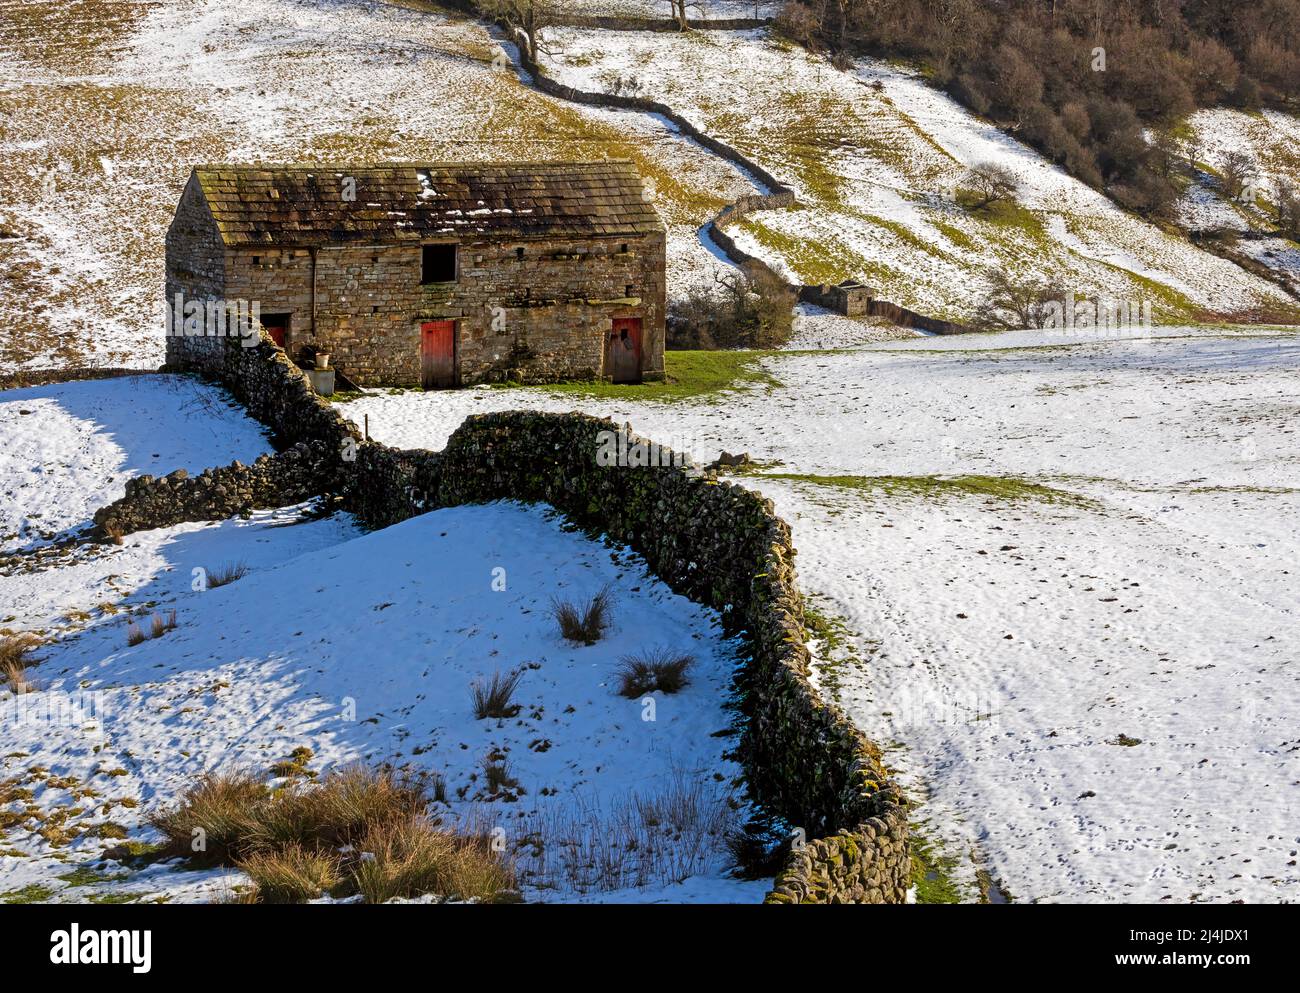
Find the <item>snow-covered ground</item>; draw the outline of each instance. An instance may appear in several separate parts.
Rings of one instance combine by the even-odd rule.
[[[806,282],[832,282],[857,276],[880,288],[882,297],[937,316],[969,317],[977,303],[987,267],[1052,278],[1063,288],[1129,300],[1152,300],[1159,321],[1194,318],[1200,310],[1231,313],[1261,302],[1293,302],[1280,289],[1117,208],[1113,203],[926,83],[919,74],[883,61],[861,58],[850,72],[836,71],[827,61],[761,30],[740,32],[647,33],[599,32],[578,28],[552,31],[547,70],[568,84],[598,90],[628,89],[669,104],[708,132],[733,144],[796,189],[800,208],[754,215],[738,238],[742,246]],[[1018,207],[984,216],[958,208],[953,193],[967,167],[987,161],[1008,166],[1019,179]]]
[[[151,375],[112,380],[83,381],[0,392],[0,552],[40,543],[89,524],[93,511],[121,497],[126,479],[142,474],[163,475],[180,468],[195,473],[211,465],[224,465],[237,459],[248,462],[271,449],[263,427],[247,416],[228,394],[185,377]]]
[[[354,420],[368,414],[371,435],[390,444],[439,448],[465,414],[503,408],[574,409],[610,416],[708,461],[720,451],[747,451],[762,469],[744,480],[769,495],[794,527],[802,587],[850,623],[859,659],[823,672],[859,725],[883,745],[911,794],[926,800],[916,816],[956,854],[975,853],[960,879],[983,866],[1016,900],[1286,900],[1296,896],[1297,710],[1295,564],[1300,548],[1300,397],[1296,387],[1300,345],[1292,332],[1237,335],[1162,328],[1160,337],[1093,341],[1042,332],[885,342],[842,353],[764,359],[763,368],[781,382],[673,404],[586,399],[533,388],[371,396],[340,407]]]
[[[113,840],[99,837],[97,825],[111,821],[137,840],[153,837],[142,818],[208,769],[266,769],[302,745],[313,750],[313,769],[366,760],[437,772],[445,777],[451,816],[467,815],[519,839],[539,818],[663,794],[682,775],[724,801],[741,771],[722,756],[731,739],[713,735],[724,728],[735,646],[719,637],[716,615],[671,593],[631,554],[609,549],[567,529],[546,508],[501,504],[438,511],[369,535],[340,518],[303,522],[295,508],[215,525],[187,525],[126,537],[124,546],[81,566],[82,572],[113,570],[123,594],[112,608],[38,653],[41,691],[18,699],[0,690],[6,746],[0,777],[34,790],[35,817],[6,830],[0,862],[0,894],[35,884],[51,886],[57,899],[85,899],[90,891],[66,889],[58,876],[93,861]],[[616,695],[618,658],[660,645],[694,657],[688,686],[676,695],[653,694],[655,707]],[[549,597],[586,598],[607,584],[613,589],[615,618],[609,635],[593,647],[574,647],[561,640],[549,613]],[[646,899],[761,900],[767,885],[726,879],[728,859],[717,843],[684,888],[668,877],[648,888]],[[58,570],[0,578],[1,597],[21,610],[17,627],[39,626],[78,601]],[[239,881],[238,873],[165,873],[155,869],[114,883],[109,891],[146,898],[197,899],[219,896]],[[514,719],[475,721],[468,696],[474,679],[521,669],[525,674],[514,699],[523,709]],[[520,788],[504,797],[486,795],[481,764],[491,752],[503,753]],[[131,648],[125,641],[128,613],[140,621],[176,610],[177,629]],[[213,570],[236,561],[250,566],[246,577],[217,589],[192,590],[194,569]],[[71,829],[73,840],[56,846],[34,832],[53,823]],[[600,899],[600,894],[564,892],[534,897]],[[612,894],[619,901],[639,898],[636,890]],[[59,812],[75,804],[81,811],[61,821]]]

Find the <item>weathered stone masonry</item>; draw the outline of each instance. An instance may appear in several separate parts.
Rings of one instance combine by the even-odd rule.
[[[344,167],[198,167],[190,176],[167,237],[167,300],[258,301],[264,321],[273,314],[286,319],[285,348],[295,358],[306,350],[331,354],[331,365],[362,385],[421,385],[422,375],[421,324],[442,321],[454,322],[454,382],[459,385],[508,380],[533,382],[613,376],[607,343],[616,321],[640,322],[639,379],[663,378],[666,236],[630,162],[597,163],[425,164],[413,163]],[[210,369],[214,364],[212,335],[168,337],[168,365],[178,369]],[[451,277],[425,281],[421,251],[437,244],[455,249]]]

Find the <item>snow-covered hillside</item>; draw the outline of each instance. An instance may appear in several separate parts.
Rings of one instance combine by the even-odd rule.
[[[759,214],[748,223],[741,245],[805,281],[818,282],[863,276],[891,301],[942,317],[968,318],[977,303],[985,267],[1052,278],[1066,290],[1152,302],[1160,322],[1241,311],[1263,302],[1293,303],[1280,289],[1127,213],[989,123],[979,120],[911,70],[864,58],[848,73],[764,30],[735,32],[649,33],[605,32],[576,28],[552,31],[547,70],[568,84],[587,89],[632,92],[668,103],[710,134],[732,143],[797,190],[800,208]],[[1018,205],[986,216],[959,208],[953,196],[967,166],[993,161],[1013,169],[1020,186]]]
[[[164,475],[180,468],[192,473],[239,459],[248,462],[271,449],[264,432],[226,393],[180,376],[142,376],[123,379],[75,382],[0,392],[0,552],[50,540],[69,530],[88,526],[94,510],[121,497],[125,480],[141,474]]]

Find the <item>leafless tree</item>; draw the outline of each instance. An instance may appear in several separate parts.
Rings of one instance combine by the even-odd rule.
[[[1013,199],[1018,189],[1018,182],[1013,171],[1004,165],[989,162],[975,165],[965,172],[962,184],[968,195],[964,204],[969,210],[979,210],[998,202]]]
[[[1278,233],[1295,241],[1300,241],[1300,188],[1289,178],[1283,177],[1276,182],[1276,216]]]
[[[1223,191],[1230,199],[1238,201],[1248,194],[1248,190],[1252,187],[1255,174],[1255,166],[1249,155],[1239,150],[1234,150],[1226,154],[1221,172],[1221,182]]]
[[[503,23],[514,41],[520,42],[529,57],[535,60],[539,54],[546,51],[542,36],[544,29],[558,23],[565,9],[560,0],[477,0],[477,5],[482,13]]]
[[[993,330],[1002,330],[1043,327],[1049,304],[1065,302],[1065,292],[1049,282],[1017,279],[1002,268],[989,268],[985,274],[990,287],[978,309],[973,323],[977,327]]]

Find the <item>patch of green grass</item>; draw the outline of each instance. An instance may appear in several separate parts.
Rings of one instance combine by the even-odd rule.
[[[128,904],[138,902],[142,897],[141,893],[111,892],[109,893],[98,893],[90,894],[88,898],[91,904],[110,905]]]
[[[975,251],[978,247],[974,239],[965,232],[953,225],[944,222],[931,220],[932,225],[940,230],[948,240],[959,248],[968,251]]]
[[[669,351],[665,353],[665,381],[634,384],[616,384],[599,381],[589,381],[533,386],[506,383],[503,388],[522,389],[536,389],[561,395],[620,400],[661,401],[667,402],[709,397],[722,391],[748,385],[764,386],[770,389],[780,388],[781,383],[758,366],[759,359],[783,353],[761,350],[734,350],[702,351]]]
[[[1028,500],[1056,504],[1089,505],[1093,502],[1083,496],[1018,477],[963,475],[950,477],[930,476],[884,476],[824,475],[789,473],[762,473],[759,478],[785,480],[864,491],[879,491],[887,496],[908,495],[929,498],[941,498],[953,494],[981,497],[1011,502]]]
[[[911,867],[911,882],[916,891],[916,903],[921,904],[956,904],[962,902],[961,892],[951,875],[958,862],[958,857],[941,854],[937,845],[922,832],[914,827],[910,833],[909,844]]]
[[[40,884],[33,884],[23,888],[0,893],[0,904],[12,905],[48,902],[55,894],[55,890],[50,887]]]
[[[71,887],[82,887],[123,880],[129,877],[130,873],[122,873],[113,875],[99,872],[87,866],[79,866],[71,872],[57,877],[62,880],[68,882]]]

